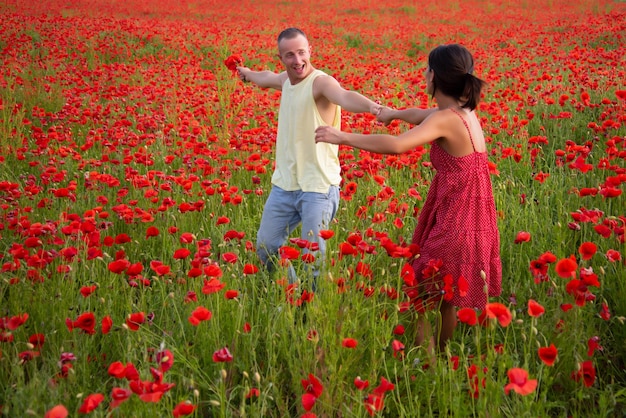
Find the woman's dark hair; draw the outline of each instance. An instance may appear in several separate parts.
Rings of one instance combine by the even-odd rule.
[[[477,107],[483,86],[487,83],[473,75],[474,63],[472,56],[466,48],[458,44],[450,44],[448,45],[440,45],[431,51],[428,58],[428,66],[434,72],[433,85],[433,94],[438,89],[443,93],[456,99],[465,101],[461,107],[473,110]]]
[[[305,34],[301,29],[293,27],[290,27],[280,32],[277,39],[277,43],[280,43],[281,40],[286,39],[292,39],[299,35],[301,35],[306,38]]]

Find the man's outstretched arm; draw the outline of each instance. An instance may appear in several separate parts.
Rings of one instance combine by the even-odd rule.
[[[240,79],[245,82],[251,82],[262,88],[271,88],[281,90],[283,84],[287,77],[286,72],[276,73],[268,70],[258,71],[254,71],[246,67],[241,66],[237,68]]]

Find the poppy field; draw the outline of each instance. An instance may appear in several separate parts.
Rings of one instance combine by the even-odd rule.
[[[311,2],[126,0],[122,1],[7,0],[0,4],[0,358],[0,417],[253,417],[624,416],[626,408],[626,2],[613,0],[464,1],[417,2],[356,0]],[[433,173],[427,147],[388,157],[341,146],[342,177],[340,210],[324,235],[328,250],[314,292],[309,280],[316,253],[296,232],[280,251],[281,266],[293,265],[303,281],[289,284],[284,270],[270,276],[255,255],[256,232],[269,191],[280,93],[242,83],[230,65],[239,60],[252,69],[283,71],[275,43],[278,32],[292,25],[305,30],[312,48],[311,64],[335,77],[345,87],[393,108],[436,106],[425,92],[424,71],[429,50],[442,43],[461,43],[474,54],[476,75],[488,83],[477,112],[485,130],[500,233],[503,268],[502,296],[491,299],[484,310],[459,309],[457,330],[445,352],[434,358],[413,343],[418,314],[436,324],[436,313],[411,304],[403,289],[412,282],[409,260],[420,251],[409,243]],[[342,113],[343,131],[401,133],[411,126],[398,120],[383,126],[370,114]],[[463,289],[445,288],[443,297]]]

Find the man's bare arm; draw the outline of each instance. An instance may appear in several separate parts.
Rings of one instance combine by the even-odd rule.
[[[287,77],[286,72],[276,73],[268,70],[258,71],[254,71],[246,67],[237,67],[237,69],[240,79],[245,82],[251,82],[262,88],[271,88],[279,90],[282,90],[282,85]]]
[[[383,107],[377,116],[377,120],[388,125],[392,120],[399,119],[414,125],[418,125],[424,121],[427,117],[437,110],[436,108],[423,109],[417,108],[411,108],[398,110],[385,107]]]
[[[355,113],[369,113],[377,115],[382,107],[378,104],[357,92],[347,90],[340,86],[339,82],[331,76],[318,77],[315,81],[313,88],[313,93],[316,99],[320,96],[324,97],[329,101],[337,105],[341,106],[344,110]]]

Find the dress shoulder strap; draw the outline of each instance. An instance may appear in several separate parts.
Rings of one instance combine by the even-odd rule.
[[[474,151],[475,153],[476,151],[471,133],[469,126],[469,125],[463,116],[456,110],[452,108],[448,108],[454,113],[459,116],[459,117],[462,121],[468,132],[471,144]]]

